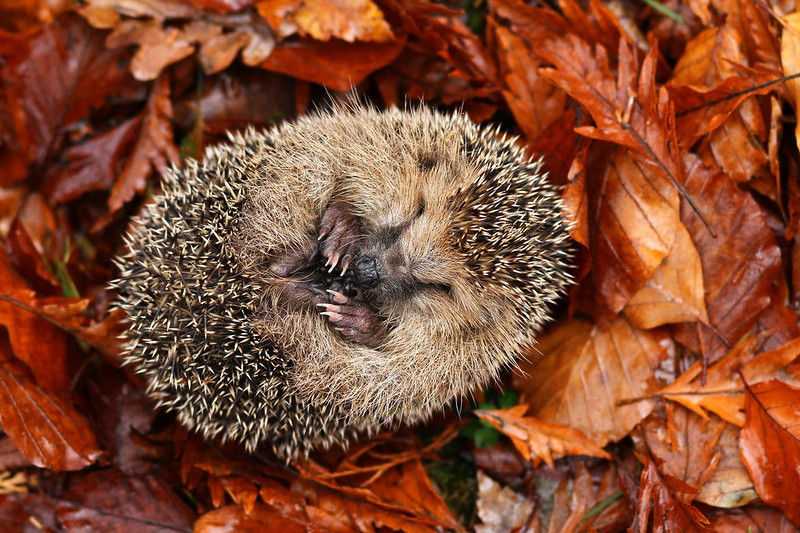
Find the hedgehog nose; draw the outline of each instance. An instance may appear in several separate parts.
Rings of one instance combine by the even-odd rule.
[[[381,270],[377,258],[369,256],[360,256],[355,262],[353,266],[353,270],[357,283],[364,289],[369,289],[377,285],[381,280]]]

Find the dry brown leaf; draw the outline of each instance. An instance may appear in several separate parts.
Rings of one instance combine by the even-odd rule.
[[[370,0],[258,0],[255,5],[260,15],[266,19],[279,37],[284,38],[296,33],[322,41],[327,41],[334,37],[349,42],[359,41],[386,42],[394,40],[394,35],[381,10]]]
[[[618,312],[627,304],[632,296],[652,277],[656,270],[672,249],[680,224],[678,192],[665,180],[653,174],[644,166],[636,162],[624,148],[617,148],[603,175],[594,177],[595,182],[586,184],[592,198],[598,198],[599,202],[594,203],[596,211],[589,215],[594,222],[590,225],[590,248],[592,256],[592,279],[601,297],[611,311]]]
[[[106,45],[111,48],[122,47],[133,44],[137,44],[138,48],[130,65],[131,71],[136,79],[143,81],[155,80],[163,69],[167,66],[193,54],[195,50],[194,44],[187,40],[180,29],[173,27],[165,28],[160,21],[131,19],[121,21],[106,39]]]
[[[241,505],[229,505],[214,509],[202,515],[195,523],[193,529],[193,533],[225,533],[234,531],[240,533],[261,533],[267,531],[279,531],[283,533],[306,533],[308,529],[301,516],[286,515],[271,506],[258,503],[248,512]],[[331,529],[327,528],[323,531],[348,531],[345,529]]]
[[[67,344],[64,332],[34,312],[36,304],[35,293],[29,289],[27,285],[8,265],[8,259],[4,251],[0,248],[0,322],[7,330],[11,349],[16,357],[27,365],[42,388],[50,393],[63,398],[68,396],[71,380],[67,357]],[[68,306],[67,314],[80,314],[86,307],[86,302],[77,301],[61,302],[64,308]]]
[[[106,45],[112,48],[133,45],[137,46],[130,68],[136,79],[147,81],[156,79],[165,68],[192,54],[199,48],[199,57],[204,70],[208,74],[219,72],[228,67],[241,51],[243,62],[253,67],[268,57],[275,45],[274,37],[267,24],[252,11],[230,15],[212,14],[202,11],[203,7],[216,7],[199,5],[196,9],[183,3],[109,0],[90,0],[79,8],[79,12],[95,27],[113,30],[106,39]]]
[[[738,426],[742,426],[744,422],[743,406],[744,402],[742,382],[738,373],[742,365],[754,356],[760,343],[760,339],[753,337],[738,345],[720,360],[710,366],[703,377],[703,363],[699,361],[661,391],[663,397],[681,404],[701,416],[706,417],[706,410],[713,412],[725,420]]]
[[[740,436],[741,456],[754,482],[756,490],[761,498],[768,504],[780,508],[796,526],[800,527],[800,501],[797,497],[797,491],[800,486],[800,473],[797,466],[800,462],[800,389],[796,389],[776,380],[772,380],[747,386],[745,403],[746,421]]]
[[[367,75],[393,61],[404,48],[405,38],[383,43],[370,43],[358,42],[350,43],[335,41],[327,43],[311,40],[301,40],[286,46],[278,46],[259,66],[263,68],[293,76],[305,80],[321,84],[338,91],[346,91],[362,82]]]
[[[632,324],[643,329],[649,329],[670,323],[698,321],[707,324],[708,318],[704,298],[703,275],[700,257],[686,229],[682,224],[677,224],[675,240],[669,254],[642,288],[630,300],[625,308],[625,312]]]
[[[565,211],[574,224],[570,230],[570,235],[579,243],[588,248],[590,240],[589,210],[588,199],[585,188],[586,180],[585,172],[586,150],[584,149],[576,155],[569,169],[568,176],[568,182],[562,193],[562,199]]]
[[[305,500],[304,509],[310,523],[337,530],[350,531],[363,529],[362,525],[373,524],[405,531],[420,532],[434,532],[442,528],[458,531],[463,530],[433,487],[420,460],[406,462],[386,472],[366,487],[354,487],[336,484],[326,478],[298,479],[292,483],[291,492]]]
[[[517,449],[527,461],[532,461],[534,468],[543,462],[553,467],[553,460],[570,455],[585,455],[607,459],[611,459],[610,455],[578,430],[558,424],[550,423],[524,416],[528,409],[528,405],[519,405],[505,410],[475,411],[476,416],[489,423],[496,429],[510,438]]]
[[[123,101],[133,93],[138,93],[141,87],[133,81],[125,66],[130,51],[104,49],[102,32],[93,31],[77,14],[69,13],[54,23],[20,36],[0,36],[0,54],[4,58],[0,71],[0,169],[0,185],[6,186],[17,183],[27,177],[30,170],[41,171],[44,165],[65,143],[67,132],[85,119],[91,110],[101,108],[111,97]]]
[[[56,506],[59,520],[68,531],[103,531],[110,532],[125,531],[141,533],[155,533],[167,531],[189,531],[196,515],[176,493],[164,478],[152,476],[127,476],[113,468],[90,473],[72,485]]]
[[[740,456],[739,445],[739,438],[740,428],[731,424],[726,423],[714,451],[722,456],[717,467],[701,489],[695,500],[717,507],[726,508],[731,508],[744,506],[756,500],[758,497],[749,474]]]
[[[605,329],[580,320],[565,322],[540,338],[536,348],[543,355],[539,362],[524,361],[520,363],[520,372],[515,372],[513,381],[515,390],[521,392],[536,417],[548,422],[567,425],[580,431],[600,446],[621,439],[638,423],[652,411],[656,401],[648,398],[660,388],[654,376],[654,370],[669,354],[672,348],[671,340],[662,332],[637,330],[623,318],[617,318]],[[531,359],[538,357],[529,353]]]
[[[761,337],[752,337],[737,346],[723,358],[709,368],[703,385],[701,361],[697,363],[660,392],[665,398],[678,402],[702,416],[706,416],[705,409],[715,413],[725,420],[740,427],[744,424],[744,389],[741,377],[743,374],[747,382],[753,384],[768,380],[780,375],[789,382],[796,382],[800,377],[786,371],[787,366],[800,356],[800,339],[794,339],[782,347],[762,353],[755,357],[762,341]]]
[[[751,505],[741,509],[731,510],[714,510],[708,516],[716,533],[796,533],[800,532],[800,528],[796,527],[780,510],[771,507]]]
[[[635,52],[622,41],[619,46],[619,73],[612,74],[605,49],[600,47],[593,49],[573,34],[563,39],[555,39],[539,46],[539,52],[556,67],[541,70],[550,78],[584,106],[594,119],[595,125],[576,128],[580,134],[620,144],[604,174],[587,183],[590,198],[598,198],[590,244],[593,264],[592,277],[600,298],[612,313],[618,313],[651,276],[672,248],[678,223],[679,196],[675,185],[682,182],[682,172],[668,96],[664,90],[656,91],[654,82],[655,56],[649,53],[640,70]],[[591,65],[580,69],[575,64]]]
[[[544,129],[563,114],[566,101],[566,94],[537,73],[541,64],[528,49],[522,40],[505,27],[494,24],[493,26],[498,44],[498,51],[501,75],[506,87],[502,92],[506,102],[514,115],[517,124],[528,140],[536,139]]]

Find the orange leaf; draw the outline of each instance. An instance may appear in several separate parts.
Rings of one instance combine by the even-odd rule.
[[[222,533],[235,531],[239,533],[261,533],[267,531],[279,531],[283,533],[304,533],[309,531],[301,516],[287,516],[279,510],[265,504],[255,504],[252,510],[246,511],[241,505],[229,505],[212,510],[201,516],[195,523],[193,529],[193,533]],[[332,531],[347,531],[340,529],[335,529]]]
[[[753,93],[747,91],[732,102],[736,106],[715,106],[708,110],[710,120],[701,122],[695,130],[690,123],[698,116],[684,117],[684,125],[678,130],[684,146],[690,146],[702,135],[711,132],[707,144],[700,151],[704,161],[715,161],[721,169],[738,182],[747,181],[768,160],[763,146],[766,139],[766,126]],[[670,84],[712,88],[737,75],[735,64],[746,63],[736,29],[728,23],[718,28],[711,28],[701,33],[689,43],[683,56],[676,66]],[[751,80],[752,87],[775,76],[769,75],[757,81]],[[761,88],[761,92],[765,92],[766,88]]]
[[[687,230],[682,224],[677,224],[676,229],[675,241],[668,255],[645,284],[629,301],[625,308],[625,312],[632,324],[643,329],[649,329],[670,323],[698,321],[707,325],[708,319],[704,297],[703,274],[699,253],[695,247]]]
[[[539,465],[542,460],[549,466],[553,466],[553,460],[570,455],[587,455],[611,460],[611,456],[580,431],[576,429],[559,424],[548,423],[532,417],[524,417],[525,412],[529,409],[527,405],[518,405],[505,410],[475,411],[477,416],[489,423],[499,431],[508,436],[525,459],[533,462],[534,467]]]
[[[305,80],[325,85],[336,91],[346,91],[359,84],[369,74],[393,61],[402,50],[405,44],[405,39],[399,39],[384,43],[369,43],[359,42],[349,43],[338,41],[326,43],[310,40],[301,40],[277,47],[259,66],[266,69],[290,75]]]
[[[740,372],[752,383],[768,380],[780,373],[785,373],[785,368],[800,355],[800,339],[795,339],[781,347],[755,356],[762,341],[762,336],[750,338],[738,345],[725,356],[710,367],[705,375],[705,384],[701,378],[702,362],[698,362],[661,391],[662,396],[670,400],[675,401],[702,416],[706,416],[705,410],[712,411],[728,422],[741,427],[745,422],[744,411],[744,390]]]
[[[663,332],[638,330],[623,318],[617,318],[605,329],[580,320],[565,322],[540,338],[536,348],[542,355],[540,362],[521,361],[520,371],[513,374],[514,388],[524,394],[524,401],[530,405],[535,416],[547,422],[567,425],[582,432],[600,446],[622,438],[654,408],[655,401],[647,398],[660,388],[653,371],[670,354],[671,342]]]

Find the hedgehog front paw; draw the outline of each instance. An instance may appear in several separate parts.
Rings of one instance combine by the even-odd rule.
[[[342,276],[346,272],[352,259],[359,231],[359,224],[350,207],[342,202],[334,202],[326,210],[322,217],[318,239],[320,243],[319,251],[326,260],[325,267],[329,268],[327,272],[332,272],[338,264],[341,268]]]
[[[316,305],[323,310],[320,315],[326,316],[329,321],[342,336],[349,340],[374,348],[383,343],[387,334],[384,323],[380,318],[377,313],[367,302],[350,298],[335,290],[328,290],[332,303],[320,303]]]
[[[316,251],[309,253],[305,251],[296,250],[292,250],[276,258],[269,264],[269,269],[273,275],[280,277],[288,277],[306,268],[317,260]]]

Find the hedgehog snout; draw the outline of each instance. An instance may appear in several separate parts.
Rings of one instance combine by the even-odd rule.
[[[365,289],[371,289],[378,285],[385,276],[385,270],[380,260],[376,257],[368,255],[362,255],[356,259],[352,266],[354,275],[358,285]]]

